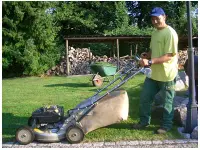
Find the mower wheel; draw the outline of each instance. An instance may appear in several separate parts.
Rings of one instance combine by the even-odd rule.
[[[84,132],[83,134],[82,128],[81,130],[78,126],[74,125],[72,125],[68,127],[66,131],[66,138],[68,142],[72,144],[79,143],[82,141],[83,141],[84,137]]]
[[[27,126],[22,126],[24,127],[19,127],[21,128],[17,129],[15,139],[16,137],[17,142],[18,142],[23,145],[26,145],[30,143],[35,139],[35,135],[33,129],[31,127]]]
[[[99,75],[98,74],[94,76],[92,80],[93,87],[94,86],[98,87],[102,86],[103,82],[104,79]]]

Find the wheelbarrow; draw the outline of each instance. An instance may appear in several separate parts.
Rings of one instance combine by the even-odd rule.
[[[117,66],[115,66],[111,64],[103,62],[97,62],[91,65],[90,66],[91,71],[93,74],[91,79],[93,86],[99,87],[102,86],[103,82],[110,82],[109,76],[113,76],[114,80],[115,78],[116,73],[117,75],[116,70],[117,72]]]

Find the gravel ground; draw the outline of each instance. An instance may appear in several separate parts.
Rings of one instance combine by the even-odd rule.
[[[183,139],[179,140],[172,140],[154,141],[128,141],[110,142],[100,142],[88,143],[70,144],[66,142],[52,143],[44,143],[34,142],[27,145],[21,145],[18,143],[10,142],[4,143],[2,144],[2,148],[198,148],[198,140],[190,139]]]

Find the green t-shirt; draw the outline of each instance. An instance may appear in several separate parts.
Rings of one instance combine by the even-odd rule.
[[[176,76],[178,72],[178,36],[176,32],[172,27],[168,26],[167,27],[161,30],[157,30],[152,33],[150,45],[151,53],[151,58],[154,58],[162,56],[168,53],[170,53],[174,54],[173,58],[169,61],[162,64],[152,64],[151,68],[152,70],[151,78],[154,80],[161,81],[172,81]]]

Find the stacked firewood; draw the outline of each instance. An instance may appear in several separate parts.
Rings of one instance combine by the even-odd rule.
[[[180,69],[184,69],[184,67],[183,67],[188,57],[187,50],[179,50],[178,53],[178,68]]]
[[[188,58],[188,49],[183,49],[185,50],[179,50],[178,55],[179,53],[178,65],[179,63],[179,69],[184,69],[184,67],[183,67],[185,63]],[[194,47],[194,55],[197,55],[198,57],[198,47]]]
[[[71,75],[86,74],[90,73],[89,69],[89,64],[92,59],[94,59],[94,57],[92,53],[91,53],[89,49],[85,48],[80,49],[80,48],[75,49],[72,47],[70,47],[69,50],[68,59],[69,57],[69,74]],[[46,75],[66,75],[67,73],[67,62],[65,56],[62,56],[62,57],[59,64],[47,71]]]
[[[91,49],[85,48],[79,48],[75,49],[72,47],[70,47],[69,52],[69,56],[68,54],[69,60],[69,75],[73,75],[90,74],[91,72],[90,68],[90,64],[97,62],[108,62],[116,66],[117,66],[117,58],[115,57],[108,57],[104,55],[105,56],[94,56],[90,50]],[[66,58],[63,56],[61,59],[59,64],[53,67],[49,70],[48,70],[46,74],[49,75],[66,75],[67,73],[67,65]],[[178,59],[179,69],[183,69],[183,65],[184,65],[187,58],[187,50],[179,50],[178,54],[179,58]],[[129,55],[124,56],[120,57],[119,64],[120,68],[122,68],[132,61],[133,61]]]
[[[72,46],[69,51],[69,56],[68,54],[69,60],[69,74],[71,75],[86,74],[90,73],[88,69],[89,67],[90,61],[95,58],[88,48],[84,48],[80,49],[81,48],[74,49]]]
[[[94,56],[88,48],[84,48],[80,49],[80,48],[75,49],[72,47],[70,47],[69,52],[68,59],[69,57],[69,75],[74,75],[89,74],[91,73],[90,66],[90,64],[97,62],[108,62],[116,66],[117,66],[117,58],[109,57],[109,59],[106,55],[102,56]],[[66,75],[67,73],[67,65],[66,58],[63,56],[61,59],[59,64],[53,67],[47,71],[46,75]],[[120,67],[122,67],[126,65],[129,58],[129,56],[123,56],[125,57],[121,57],[119,63]]]
[[[60,61],[60,63],[50,69],[46,72],[46,75],[50,76],[51,75],[64,75],[66,70],[66,65],[67,67],[66,63],[67,65],[65,57],[63,56]]]

